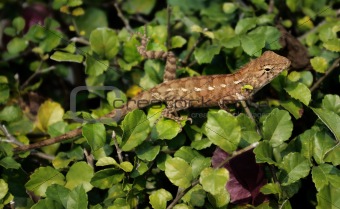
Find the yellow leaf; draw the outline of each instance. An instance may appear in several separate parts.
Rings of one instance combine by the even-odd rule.
[[[83,8],[77,7],[79,8],[77,8],[72,11],[72,15],[75,16],[79,16],[84,15],[85,12],[84,12]]]
[[[36,125],[36,127],[40,130],[44,132],[46,132],[49,125],[51,125],[55,123],[64,120],[62,119],[64,112],[64,110],[59,103],[57,103],[49,100],[47,101],[46,101],[39,107],[37,120]]]
[[[63,6],[60,8],[60,12],[62,12],[68,14],[70,13],[69,8],[68,6]]]
[[[136,85],[131,86],[129,89],[128,89],[126,93],[127,97],[130,97],[131,98],[135,96],[142,91],[142,88]]]

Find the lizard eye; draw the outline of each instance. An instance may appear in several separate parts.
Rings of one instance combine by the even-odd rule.
[[[273,68],[274,67],[270,65],[266,65],[263,67],[263,71],[264,70],[267,72],[271,71]]]

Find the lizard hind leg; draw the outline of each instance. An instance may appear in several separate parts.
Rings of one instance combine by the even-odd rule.
[[[177,63],[177,59],[173,52],[169,51],[168,52],[162,51],[157,51],[147,50],[147,46],[149,41],[149,39],[146,34],[146,25],[144,28],[144,34],[142,34],[138,32],[136,34],[141,40],[141,45],[137,46],[137,50],[140,55],[147,59],[159,59],[166,60],[163,79],[164,82],[171,80],[174,80],[176,77]]]

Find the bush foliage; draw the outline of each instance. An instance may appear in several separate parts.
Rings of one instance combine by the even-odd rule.
[[[0,37],[0,208],[58,208],[78,209],[153,208],[157,209],[170,208],[182,209],[187,208],[340,208],[340,130],[339,63],[340,43],[339,0],[272,1],[256,0],[234,1],[192,0],[188,1],[168,0],[85,1],[79,0],[24,1],[6,0],[0,3],[1,18]],[[191,109],[178,113],[193,118],[193,124],[183,121],[181,125],[172,120],[159,117],[164,105],[132,111],[120,121],[97,120],[141,91],[147,90],[162,82],[165,63],[160,60],[146,60],[136,51],[141,39],[135,33],[143,33],[144,25],[149,39],[147,50],[163,51],[172,50],[178,58],[177,77],[232,73],[252,59],[258,57],[266,50],[273,50],[291,60],[292,65],[262,90],[246,105],[230,105],[227,111],[215,108]],[[36,143],[68,132],[82,126],[81,136],[50,145],[23,152],[16,152],[15,147]]]

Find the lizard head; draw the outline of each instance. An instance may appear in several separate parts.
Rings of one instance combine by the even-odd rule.
[[[261,88],[265,85],[269,83],[276,77],[285,69],[287,69],[290,65],[291,64],[290,60],[271,51],[265,51],[262,56],[254,60],[250,63],[248,68],[249,70],[247,74],[252,77],[249,77],[250,82],[250,86],[251,84],[255,90]]]

